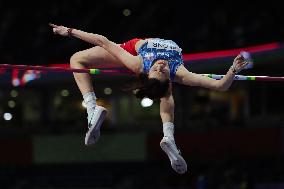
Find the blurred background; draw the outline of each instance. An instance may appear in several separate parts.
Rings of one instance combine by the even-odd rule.
[[[159,143],[162,138],[162,126],[159,114],[159,102],[135,99],[134,95],[122,91],[121,86],[135,78],[129,75],[95,75],[93,79],[96,94],[99,98],[98,103],[110,110],[102,127],[100,140],[96,145],[88,147],[84,146],[84,139],[87,128],[86,110],[82,104],[82,98],[71,73],[59,73],[0,69],[0,188],[19,189],[87,188],[122,189],[138,188],[185,189],[284,189],[284,125],[283,82],[243,81],[235,81],[227,92],[218,92],[196,87],[186,87],[174,84],[175,112],[175,134],[176,142],[188,164],[188,172],[180,176],[172,170],[168,158],[159,147]],[[77,51],[92,47],[91,45],[77,39],[57,36],[53,35],[49,22],[103,35],[119,44],[132,38],[155,37],[174,40],[183,50],[184,64],[189,70],[198,73],[225,74],[231,65],[234,58],[238,53],[244,50],[250,53],[254,61],[253,68],[245,70],[240,74],[251,75],[283,76],[284,64],[284,48],[283,44],[284,28],[283,7],[280,2],[267,2],[263,3],[232,1],[190,1],[186,2],[153,0],[149,1],[125,0],[83,1],[79,0],[49,1],[8,1],[0,0],[0,64],[19,64],[68,67],[69,58]]]

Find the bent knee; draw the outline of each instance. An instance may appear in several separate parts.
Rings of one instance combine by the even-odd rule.
[[[106,57],[109,57],[109,54],[102,48],[98,46],[94,47],[92,47],[92,48],[77,52],[73,54],[70,58],[70,66],[74,68],[79,67],[87,67],[87,68],[91,67],[95,64],[97,64],[101,62],[107,62],[105,61],[104,61]]]
[[[80,51],[78,52],[77,52],[70,57],[70,67],[73,68],[82,68],[82,67],[86,68],[90,67],[90,66],[95,60],[88,55],[89,54],[83,53]]]
[[[73,68],[79,68],[83,66],[86,66],[87,62],[84,57],[80,52],[77,52],[73,54],[70,58],[70,67]]]

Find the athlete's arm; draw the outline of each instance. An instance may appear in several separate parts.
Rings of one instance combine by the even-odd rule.
[[[53,32],[60,35],[65,36],[71,36],[75,37],[92,44],[97,45],[103,48],[108,51],[108,52],[119,60],[129,69],[135,73],[139,73],[140,72],[141,60],[138,56],[134,56],[129,53],[122,48],[117,44],[109,40],[104,36],[96,34],[90,33],[75,29],[71,29],[63,26],[59,26],[54,24],[48,24],[53,28]]]
[[[202,76],[202,75],[190,72],[182,65],[181,65],[177,71],[176,76],[176,82],[184,85],[193,86],[200,86],[202,87],[220,91],[226,91],[231,85],[234,79],[235,73],[237,71],[239,71],[245,67],[247,63],[246,63],[241,55],[239,55],[234,59],[233,66],[235,67],[231,67],[226,74],[222,79],[218,80],[213,79],[206,76]],[[233,70],[236,69],[237,67],[237,70]]]

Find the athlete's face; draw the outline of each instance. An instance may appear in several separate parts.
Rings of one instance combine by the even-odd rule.
[[[169,69],[168,62],[165,60],[157,60],[154,64],[150,69],[149,72],[149,76],[147,77],[152,78],[153,78],[157,79],[161,81],[165,81],[165,80],[169,79],[170,75],[170,71]]]

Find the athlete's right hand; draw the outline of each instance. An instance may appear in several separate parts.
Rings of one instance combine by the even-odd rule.
[[[69,34],[68,32],[69,30],[70,29],[64,26],[60,26],[50,23],[49,22],[49,27],[50,25],[53,29],[53,33],[56,34],[64,36],[68,36]]]

